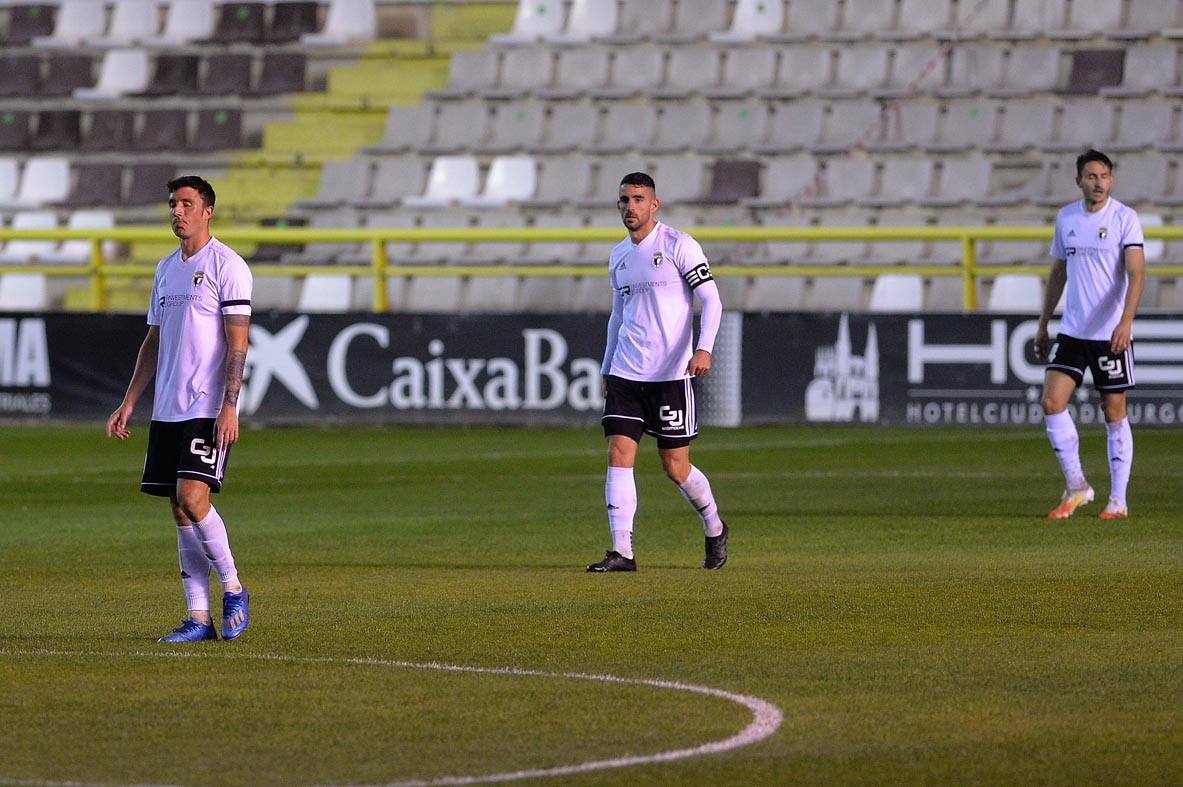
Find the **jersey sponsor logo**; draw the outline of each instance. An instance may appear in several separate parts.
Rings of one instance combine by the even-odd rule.
[[[1074,256],[1077,251],[1077,247],[1067,247],[1065,251],[1066,256]]]
[[[200,294],[179,294],[163,295],[159,297],[158,302],[159,308],[169,308],[173,307],[184,306],[194,302],[200,302],[204,301],[204,295]]]
[[[624,285],[617,288],[617,289],[621,296],[626,297],[630,295],[632,290],[631,285]]]
[[[203,281],[205,277],[204,271],[199,271],[194,274],[192,278],[194,287],[200,286]]]
[[[655,252],[652,256],[652,263],[654,268],[659,268],[662,264],[664,259],[663,257],[663,253],[659,251],[660,252]]]
[[[684,278],[688,285],[693,289],[708,281],[713,279],[708,263],[703,262],[690,269],[684,274]]]
[[[1098,367],[1111,379],[1118,379],[1123,377],[1124,371],[1124,365],[1121,358],[1111,358],[1102,356],[1098,358]]]
[[[674,409],[664,404],[659,411],[659,418],[664,424],[663,429],[673,431],[681,430],[685,428],[685,411],[682,409]]]
[[[191,441],[190,448],[190,452],[194,455],[200,458],[202,462],[212,467],[216,464],[218,449],[201,438],[196,438]]]

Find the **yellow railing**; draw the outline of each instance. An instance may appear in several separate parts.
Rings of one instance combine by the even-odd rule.
[[[304,276],[312,274],[370,275],[374,280],[373,309],[380,312],[388,309],[386,278],[392,276],[460,275],[465,276],[572,276],[605,275],[607,265],[513,265],[499,264],[439,265],[392,265],[384,245],[389,242],[535,242],[620,240],[623,231],[615,228],[372,228],[334,229],[230,227],[214,229],[217,237],[231,246],[242,243],[304,244],[313,243],[369,243],[372,252],[369,265],[251,265],[255,276]],[[929,276],[960,276],[963,282],[963,305],[968,311],[976,308],[976,280],[983,272],[976,263],[976,242],[986,240],[1051,240],[1050,226],[837,227],[692,227],[688,230],[699,242],[759,243],[769,241],[959,241],[963,255],[957,265],[873,265],[839,266],[714,264],[713,270],[717,276],[862,276],[906,272]],[[106,229],[0,230],[0,240],[89,240],[92,247],[88,264],[76,265],[43,264],[0,265],[0,273],[37,272],[52,276],[90,276],[93,310],[106,310],[106,283],[109,278],[153,276],[153,265],[110,263],[101,250],[104,241],[167,243],[176,240],[166,228],[121,227]],[[1145,227],[1147,239],[1183,239],[1183,225]],[[1046,273],[1047,265],[989,266],[986,273]],[[1154,275],[1183,276],[1183,265],[1150,265],[1147,271]]]

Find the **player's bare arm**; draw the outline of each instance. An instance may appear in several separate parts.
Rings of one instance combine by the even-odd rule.
[[[107,422],[107,436],[124,440],[130,436],[129,422],[136,403],[155,374],[159,349],[159,326],[150,326],[138,353],[132,377],[123,400],[118,408],[112,413]]]
[[[223,319],[227,345],[225,394],[216,425],[215,432],[219,450],[223,450],[237,442],[239,435],[239,424],[237,409],[245,368],[248,345],[249,326],[250,318],[246,315],[226,315]]]
[[[1129,348],[1132,335],[1132,325],[1144,286],[1145,276],[1145,256],[1143,247],[1129,247],[1124,250],[1124,259],[1128,282],[1128,287],[1120,321],[1113,331],[1110,342],[1110,350],[1114,353],[1121,353]]]
[[[1067,279],[1067,264],[1065,260],[1057,259],[1052,264],[1047,283],[1040,317],[1035,337],[1035,351],[1037,359],[1041,361],[1046,361],[1050,350],[1051,341],[1048,333],[1048,324],[1063,292]]]

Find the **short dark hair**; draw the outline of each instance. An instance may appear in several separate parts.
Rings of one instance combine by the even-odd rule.
[[[213,188],[206,180],[198,176],[192,175],[187,175],[176,178],[168,182],[167,187],[170,194],[182,188],[192,188],[201,196],[206,206],[213,207],[215,203],[216,196]]]
[[[656,187],[653,178],[644,172],[633,172],[624,176],[619,185],[630,185],[648,187],[656,192]]]
[[[1076,164],[1077,178],[1081,177],[1085,166],[1090,162],[1099,162],[1103,164],[1112,172],[1114,169],[1114,164],[1106,154],[1094,149],[1089,149],[1076,158]]]

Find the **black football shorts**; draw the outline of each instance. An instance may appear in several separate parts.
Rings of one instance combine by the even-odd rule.
[[[1084,340],[1060,333],[1049,354],[1047,368],[1056,370],[1071,377],[1078,385],[1082,384],[1085,369],[1091,369],[1094,385],[1100,391],[1122,391],[1135,387],[1133,344],[1123,352],[1114,354],[1110,350],[1109,342],[1104,340]]]
[[[630,437],[639,442],[643,434],[647,433],[656,437],[659,448],[672,448],[686,446],[697,434],[697,419],[693,384],[690,378],[667,381],[647,382],[630,380],[610,375],[607,379],[607,388],[604,411],[601,421],[606,436],[618,434]]]
[[[223,483],[229,450],[217,451],[214,433],[216,418],[200,418],[177,422],[151,421],[141,491],[147,494],[166,497],[174,494],[178,478],[187,478],[207,483],[213,493],[219,492]]]

